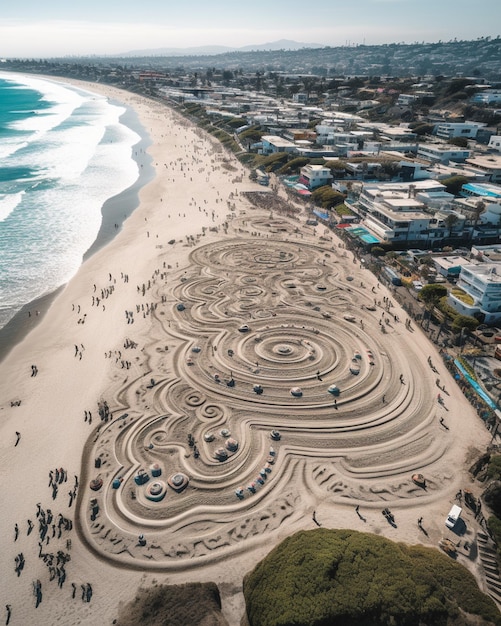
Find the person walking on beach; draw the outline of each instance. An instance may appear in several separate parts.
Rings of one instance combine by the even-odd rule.
[[[11,606],[12,605],[6,604],[6,609],[7,613],[5,625],[6,624],[7,626],[10,622],[11,615],[12,611]]]
[[[19,528],[17,523],[16,522],[14,529],[15,533],[15,537],[14,541],[17,541],[19,533]]]

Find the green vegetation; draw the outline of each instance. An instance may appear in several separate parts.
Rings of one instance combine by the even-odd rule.
[[[462,366],[467,372],[471,378],[475,381],[479,380],[478,379],[474,369],[470,363],[464,358],[462,356],[458,356],[458,360]]]
[[[260,141],[264,133],[259,127],[255,126],[244,131],[239,135],[240,141],[243,142],[246,140],[250,142],[255,143]]]
[[[345,162],[341,160],[329,160],[324,163],[324,167],[330,169],[334,177],[337,178],[344,176],[346,170],[345,167]]]
[[[419,293],[418,298],[426,304],[434,306],[438,306],[437,305],[440,299],[447,295],[447,289],[445,286],[438,284],[430,284],[424,286]]]
[[[492,600],[480,592],[473,576],[465,568],[435,549],[394,543],[379,536],[347,530],[317,530],[300,532],[282,542],[244,579],[244,593],[250,626],[436,626],[474,624],[501,625],[501,616]],[[483,619],[472,618],[471,613]]]
[[[340,216],[340,217],[354,215],[353,211],[347,206],[343,203],[336,206],[335,205],[335,210],[336,214]]]
[[[435,125],[431,124],[422,122],[414,122],[409,125],[410,129],[419,136],[430,135],[432,134]]]
[[[494,480],[501,481],[501,454],[497,455],[493,455],[489,460],[488,466],[486,472],[486,479],[490,480]]]
[[[464,303],[471,306],[475,303],[474,302],[473,297],[469,294],[468,294],[462,289],[458,287],[453,287],[451,290],[451,294],[453,295]]]
[[[454,319],[452,323],[452,327],[451,327],[454,332],[460,332],[464,328],[470,331],[475,330],[478,326],[480,322],[475,318],[471,316],[463,315],[457,315]]]
[[[464,184],[468,183],[469,179],[464,176],[451,176],[451,177],[443,179],[440,182],[446,186],[446,191],[451,194],[458,195],[461,189]]]
[[[463,137],[454,137],[450,139],[449,140],[449,144],[457,146],[461,148],[467,148],[468,146],[468,142],[467,138]]]
[[[263,169],[267,172],[274,172],[282,166],[286,164],[288,160],[288,154],[281,152],[279,153],[274,153],[268,156],[258,155],[254,158],[253,165],[257,168]]]
[[[311,161],[306,157],[297,157],[289,161],[277,170],[277,175],[290,175],[299,173],[300,169]]]
[[[501,519],[495,515],[491,515],[487,521],[488,527],[497,546],[497,552],[498,558],[501,558]]]
[[[329,185],[325,185],[313,191],[311,196],[314,202],[318,205],[325,209],[331,208],[344,202],[345,195],[332,189]]]

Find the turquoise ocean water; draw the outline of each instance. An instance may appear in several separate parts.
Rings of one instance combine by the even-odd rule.
[[[0,72],[0,328],[4,326],[26,303],[52,291],[69,280],[80,266],[84,254],[96,239],[102,220],[101,209],[106,200],[130,187],[139,178],[139,168],[133,157],[133,148],[140,140],[140,136],[120,120],[126,109],[109,102],[103,97],[72,87],[35,77]]]

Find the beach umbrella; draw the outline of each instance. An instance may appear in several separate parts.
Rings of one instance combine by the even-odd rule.
[[[290,389],[290,391],[291,395],[295,397],[301,397],[303,394],[302,389],[298,387],[294,387]]]
[[[340,392],[340,390],[338,386],[334,384],[333,384],[328,387],[328,392],[332,394],[332,395],[339,396]]]

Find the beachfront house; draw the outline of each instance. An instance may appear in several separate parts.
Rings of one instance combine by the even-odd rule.
[[[434,131],[437,136],[443,139],[448,139],[462,137],[469,139],[475,139],[479,130],[486,125],[482,123],[472,122],[453,123],[447,122],[442,122],[435,127]]]
[[[488,154],[486,155],[480,155],[469,158],[466,159],[466,163],[473,168],[481,172],[485,173],[488,180],[493,183],[501,183],[501,155]]]
[[[466,219],[458,213],[442,208],[435,210],[426,206],[424,200],[429,199],[430,205],[434,204],[434,194],[443,202],[447,202],[449,198],[443,198],[445,187],[436,180],[424,180],[411,183],[365,183],[357,201],[345,201],[361,219],[365,228],[376,236],[379,240],[405,247],[413,243],[432,247],[446,237],[455,236],[462,232]],[[455,219],[448,223],[447,216],[452,213]],[[436,206],[442,206],[439,201]]]
[[[261,144],[259,153],[264,155],[268,155],[281,152],[292,153],[296,151],[296,146],[293,142],[276,135],[264,135],[261,139]]]
[[[451,293],[448,298],[448,302],[458,313],[475,317],[485,323],[490,324],[498,323],[501,319],[501,263],[482,263],[462,266],[457,285],[461,291],[455,295]]]
[[[450,161],[455,162],[463,162],[470,157],[471,151],[467,149],[462,149],[452,145],[425,143],[421,143],[418,148],[417,155],[422,158],[432,163],[442,163],[446,164]]]
[[[301,168],[299,182],[307,187],[310,191],[319,187],[330,184],[333,179],[332,173],[329,168],[318,165],[307,164],[307,165]]]

